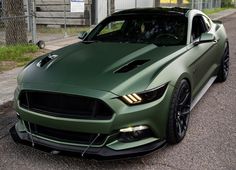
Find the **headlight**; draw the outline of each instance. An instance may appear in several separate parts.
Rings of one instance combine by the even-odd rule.
[[[163,85],[153,89],[144,91],[144,92],[128,94],[128,95],[121,96],[120,99],[124,102],[129,105],[133,105],[142,104],[154,101],[162,97],[168,85],[167,83]]]

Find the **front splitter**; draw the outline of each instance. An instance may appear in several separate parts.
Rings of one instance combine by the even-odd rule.
[[[106,146],[97,148],[93,147],[88,148],[88,149],[84,154],[84,149],[85,151],[86,147],[81,147],[68,145],[64,145],[51,142],[35,137],[33,138],[34,144],[33,146],[31,140],[29,133],[25,132],[21,132],[17,133],[17,132],[14,125],[10,130],[10,133],[13,139],[16,143],[18,143],[33,147],[36,149],[47,152],[60,154],[65,155],[70,155],[88,158],[97,159],[117,159],[135,157],[144,155],[149,153],[153,151],[166,145],[166,141],[164,140],[160,141],[156,141],[148,144],[133,148],[117,151],[118,150],[113,150],[107,147]]]

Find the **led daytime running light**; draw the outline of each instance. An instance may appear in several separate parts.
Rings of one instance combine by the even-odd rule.
[[[148,129],[148,127],[143,125],[139,125],[141,126],[132,127],[124,128],[125,129],[120,129],[120,132],[125,133],[134,132],[135,131],[139,131],[143,130]]]
[[[124,100],[125,99],[128,103],[133,104],[134,104],[142,102],[142,98],[135,93],[131,94],[122,96]]]

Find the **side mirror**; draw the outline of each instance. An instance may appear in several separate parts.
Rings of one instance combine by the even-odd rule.
[[[87,32],[85,31],[81,31],[83,32],[79,32],[78,37],[78,38],[82,40],[87,36]]]
[[[203,43],[207,43],[215,41],[216,38],[215,37],[212,33],[202,33],[199,39],[197,39],[194,43],[194,45],[197,45]]]

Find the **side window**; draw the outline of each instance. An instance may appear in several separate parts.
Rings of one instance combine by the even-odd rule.
[[[191,40],[193,41],[198,38],[199,38],[202,33],[207,32],[207,30],[204,22],[202,16],[195,16],[193,19],[192,25]]]
[[[120,31],[124,23],[124,21],[116,21],[112,22],[107,26],[102,29],[98,35],[98,36],[106,34],[111,33],[118,31]]]
[[[205,25],[207,29],[208,32],[211,28],[211,23],[208,18],[207,19],[204,15],[203,18]]]

